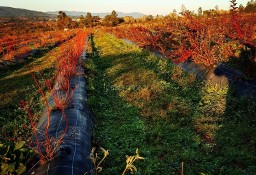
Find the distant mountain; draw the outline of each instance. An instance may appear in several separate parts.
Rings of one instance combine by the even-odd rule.
[[[136,12],[128,13],[121,12],[117,12],[119,18],[120,17],[131,16],[135,18],[138,18],[144,16],[144,14]],[[87,12],[75,11],[64,11],[68,16],[77,17],[81,16],[81,15],[85,16]],[[106,12],[108,13],[92,13],[93,16],[100,16],[98,17],[103,18],[107,15],[111,14],[111,12]],[[47,11],[49,12],[44,12],[52,15],[58,15],[58,11]]]
[[[53,15],[42,12],[29,10],[25,9],[15,8],[10,7],[6,7],[0,6],[0,17],[21,17],[32,18],[36,17],[49,18],[53,17]]]
[[[58,14],[59,11],[56,11],[42,12],[30,10],[17,8],[0,6],[0,17],[18,17],[33,18],[37,17],[48,18],[56,18]],[[131,16],[135,18],[138,18],[144,16],[144,14],[136,12],[128,13],[121,12],[117,12],[118,16],[118,17]],[[77,18],[82,15],[85,16],[87,12],[75,11],[64,11],[67,15],[72,17]],[[107,15],[111,14],[111,12],[110,12],[106,13],[92,13],[93,16],[100,16],[98,17],[103,18]]]

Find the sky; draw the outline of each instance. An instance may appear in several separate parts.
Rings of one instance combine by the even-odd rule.
[[[196,12],[199,7],[203,7],[203,10],[214,8],[216,5],[221,9],[225,9],[225,10],[229,9],[230,4],[229,0],[0,0],[0,6],[7,6],[17,8],[23,8],[31,10],[41,11],[45,12],[46,11],[54,11],[65,10],[74,11],[93,12],[91,13],[98,12],[110,12],[113,10],[124,12],[140,12],[148,15],[150,14],[155,15],[159,14],[160,15],[164,15],[168,14],[174,10],[175,8],[178,13],[181,9],[182,4],[184,4],[187,10],[193,10]],[[249,0],[237,0],[238,5],[241,4],[245,5]]]

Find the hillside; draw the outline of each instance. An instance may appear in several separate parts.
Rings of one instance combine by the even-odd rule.
[[[49,18],[53,17],[53,15],[42,12],[29,10],[25,9],[15,8],[10,7],[6,7],[0,6],[0,17],[24,17],[29,18],[40,17]]]
[[[31,10],[17,8],[0,6],[0,18],[3,17],[18,17],[33,18],[37,17],[50,18],[55,18],[58,14],[59,11],[55,11],[43,12]],[[144,14],[136,12],[127,13],[121,12],[116,12],[118,13],[118,17],[131,16],[135,18],[138,18],[144,16]],[[64,11],[68,16],[75,17],[75,18],[81,16],[81,15],[85,16],[87,12],[75,11]],[[111,14],[111,12],[106,12],[108,13],[92,13],[93,16],[100,16],[98,17],[103,18],[107,15]]]
[[[144,16],[144,14],[136,12],[127,13],[121,12],[117,12],[118,16],[118,17],[131,16],[135,18],[138,18]],[[82,15],[85,16],[87,12],[75,11],[64,11],[68,16],[77,17]],[[107,12],[105,13],[92,13],[93,16],[100,16],[98,17],[103,18],[107,15],[111,14],[111,12]],[[46,11],[48,12],[44,12],[52,15],[58,15],[58,11]]]

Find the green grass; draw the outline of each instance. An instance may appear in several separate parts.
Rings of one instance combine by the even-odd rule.
[[[39,73],[46,79],[51,77],[54,70],[53,66],[56,58],[48,56],[50,52],[45,54],[35,55],[30,58],[23,63],[11,66],[2,71],[0,82],[0,100],[0,126],[3,126],[1,137],[3,131],[13,132],[17,130],[22,133],[22,129],[20,125],[24,124],[29,125],[27,119],[25,112],[19,108],[19,104],[21,100],[25,100],[29,103],[30,107],[35,113],[39,115],[42,111],[43,105],[44,105],[38,92],[38,89],[35,84],[32,78],[31,73],[38,75],[38,78],[41,83],[44,83]],[[19,137],[16,135],[12,135],[10,136]],[[50,51],[54,53],[54,50]]]
[[[88,78],[89,103],[95,118],[95,126],[94,130],[96,145],[110,150],[110,155],[103,164],[103,174],[120,174],[125,166],[125,155],[134,155],[135,149],[139,149],[140,155],[146,159],[135,164],[138,169],[138,174],[180,174],[182,161],[184,164],[185,174],[256,174],[256,148],[255,150],[256,130],[256,104],[247,99],[232,99],[232,90],[227,87],[223,88],[197,81],[194,75],[185,73],[180,69],[172,65],[169,61],[158,58],[155,55],[128,44],[110,35],[99,33],[93,38],[100,57],[93,53],[86,63]]]

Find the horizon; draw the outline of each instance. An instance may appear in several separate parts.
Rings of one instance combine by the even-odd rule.
[[[205,0],[199,0],[196,2],[192,3],[188,0],[172,1],[162,0],[162,3],[159,3],[159,1],[153,0],[142,0],[138,2],[137,0],[132,0],[125,2],[121,0],[109,0],[108,2],[101,0],[90,1],[88,0],[75,0],[71,2],[70,0],[56,0],[53,2],[49,0],[40,1],[28,0],[21,0],[17,1],[13,0],[1,0],[0,6],[6,6],[15,8],[19,8],[38,11],[44,12],[57,11],[77,11],[81,12],[102,13],[108,13],[114,10],[119,12],[128,13],[135,13],[133,12],[141,13],[147,15],[166,15],[170,13],[175,9],[177,12],[181,12],[181,6],[184,5],[187,10],[198,12],[197,11],[200,6],[203,10],[214,9],[217,5],[219,9],[228,10],[230,5],[229,0],[209,0],[206,3]],[[245,6],[248,0],[237,0],[238,7],[241,4]]]

